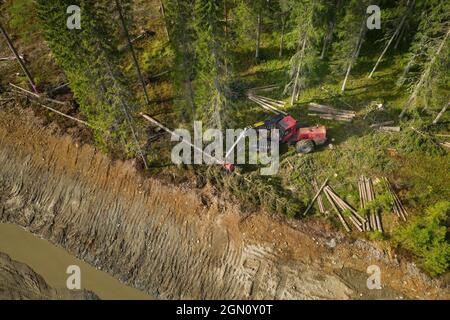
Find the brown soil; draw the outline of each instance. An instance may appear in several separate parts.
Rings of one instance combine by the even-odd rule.
[[[432,280],[419,271],[415,265],[387,250],[362,240],[351,240],[318,220],[286,221],[263,212],[243,216],[238,206],[223,196],[213,196],[209,186],[201,190],[169,185],[152,178],[144,178],[137,172],[132,162],[112,161],[89,145],[81,145],[68,136],[62,135],[55,126],[44,127],[29,109],[0,110],[0,222],[16,223],[64,248],[85,261],[110,273],[127,283],[160,298],[229,299],[304,299],[393,298],[450,298],[446,284],[441,280]],[[368,290],[366,268],[374,263],[381,268],[383,290]]]

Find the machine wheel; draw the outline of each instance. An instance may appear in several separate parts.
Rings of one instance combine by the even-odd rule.
[[[313,141],[309,140],[301,140],[297,142],[296,147],[297,152],[300,153],[306,154],[311,153],[314,149],[315,146]]]

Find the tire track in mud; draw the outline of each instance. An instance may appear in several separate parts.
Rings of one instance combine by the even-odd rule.
[[[184,298],[195,299],[283,299],[348,298],[357,294],[338,275],[322,266],[320,261],[313,262],[309,256],[306,260],[286,260],[268,243],[264,244],[243,235],[239,228],[240,215],[235,206],[213,198],[208,208],[203,205],[200,196],[193,191],[166,185],[154,179],[144,179],[135,172],[131,162],[112,161],[89,145],[80,146],[67,136],[59,137],[42,127],[33,116],[28,114],[19,119],[7,112],[0,111],[0,221],[18,224],[62,247],[83,260],[117,277],[122,281],[162,299]],[[302,245],[311,246],[312,241]]]

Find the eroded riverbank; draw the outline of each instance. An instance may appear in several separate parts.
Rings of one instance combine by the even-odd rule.
[[[143,179],[135,170],[131,162],[113,162],[91,146],[75,144],[70,137],[57,134],[53,128],[44,128],[30,112],[21,110],[20,117],[8,111],[0,111],[0,221],[17,224],[63,247],[69,252],[131,285],[160,298],[191,298],[195,299],[234,298],[296,299],[399,298],[450,298],[442,281],[431,280],[419,271],[414,265],[387,249],[382,250],[362,240],[352,241],[316,222],[296,221],[289,225],[262,212],[258,212],[244,219],[235,204],[210,195],[207,190],[193,190],[164,184],[154,179]],[[382,272],[382,290],[370,290],[366,288],[367,266],[377,264]],[[201,193],[209,198],[207,205],[201,198]],[[334,238],[335,245],[329,245]]]

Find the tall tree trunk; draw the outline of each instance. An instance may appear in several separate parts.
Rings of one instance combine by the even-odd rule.
[[[126,37],[129,49],[132,55],[132,56],[138,77],[140,81],[144,92],[145,98],[147,105],[150,105],[150,99],[147,90],[145,82],[143,78],[141,70],[131,41],[125,19],[123,15],[123,12],[122,7],[120,3],[120,0],[116,0],[116,4],[120,19],[122,25],[123,31]]]
[[[4,36],[7,43],[10,49],[15,56],[17,60],[25,74],[34,92],[34,93],[38,93],[38,91],[35,82],[34,82],[31,74],[15,48],[14,45],[8,35],[8,34],[1,24],[0,25],[0,30]]]
[[[260,56],[260,45],[261,27],[261,10],[258,14],[257,19],[256,37],[256,51],[255,56],[256,60],[258,60]]]
[[[284,39],[286,23],[287,18],[283,13],[282,20],[282,24],[281,37],[280,42],[279,57],[281,58],[283,55],[284,43]]]
[[[165,13],[165,9],[164,4],[162,0],[159,0],[160,4],[160,9],[161,15],[163,19],[165,32],[168,40],[170,40],[169,32],[167,27]]]
[[[225,25],[224,29],[225,33],[225,37],[228,41],[228,13],[227,1],[225,0],[224,0],[224,11]],[[225,73],[227,77],[229,73],[228,62],[228,48],[225,44],[224,49],[225,47],[225,56],[224,61]],[[227,44],[228,42],[227,40]]]
[[[295,105],[294,104],[298,99],[298,84],[300,76],[301,71],[301,67],[303,60],[306,47],[307,40],[306,36],[305,36],[302,43],[302,47],[300,56],[299,61],[297,65],[296,75],[293,88],[291,100],[291,105]]]
[[[411,8],[413,8],[415,1],[416,0],[412,0],[414,1],[411,1],[410,5],[407,9],[400,23],[396,29],[394,33],[388,42],[370,74],[369,74],[368,78],[372,78],[373,75],[384,56],[395,38],[399,33],[403,26],[410,12]]]
[[[431,69],[435,62],[437,58],[440,54],[450,34],[450,27],[447,32],[436,51],[436,52],[428,64],[425,70],[422,74],[419,81],[418,82],[415,86],[413,91],[410,97],[404,106],[399,116],[400,119],[403,118],[407,110],[417,97],[422,87],[429,75],[431,71]]]
[[[344,92],[346,87],[347,82],[352,68],[358,57],[362,46],[365,26],[366,21],[364,19],[364,21],[361,28],[357,44],[356,45],[354,52],[348,66],[346,74],[341,90],[341,92]]]
[[[403,25],[400,31],[395,44],[394,46],[394,50],[397,50],[400,44],[402,39],[403,39],[406,29],[406,27],[407,26]]]

